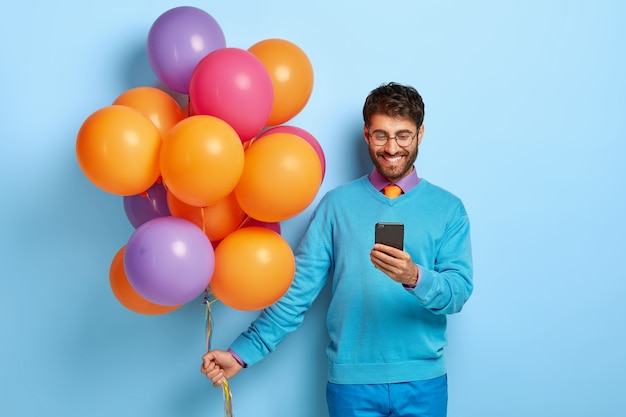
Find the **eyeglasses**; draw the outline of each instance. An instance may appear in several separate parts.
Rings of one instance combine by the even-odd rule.
[[[408,147],[412,142],[416,136],[416,134],[405,132],[397,134],[395,137],[388,136],[386,132],[381,131],[377,131],[373,133],[369,133],[370,137],[377,146],[382,146],[386,144],[388,140],[395,139],[397,144],[401,147]]]

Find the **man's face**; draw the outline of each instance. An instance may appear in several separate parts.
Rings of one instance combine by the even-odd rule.
[[[423,124],[418,130],[415,124],[411,119],[393,117],[383,114],[375,114],[371,117],[369,131],[366,125],[364,128],[364,136],[369,148],[369,154],[376,168],[381,175],[391,182],[396,182],[410,173],[418,154],[418,147],[423,136],[424,130]],[[408,134],[408,135],[413,138],[407,146],[400,146],[397,141],[392,138]],[[383,140],[386,136],[387,140]]]

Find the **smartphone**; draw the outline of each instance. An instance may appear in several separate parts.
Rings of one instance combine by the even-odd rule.
[[[398,249],[403,250],[404,236],[404,227],[403,223],[395,222],[380,222],[375,224],[375,243],[380,243],[397,248]]]

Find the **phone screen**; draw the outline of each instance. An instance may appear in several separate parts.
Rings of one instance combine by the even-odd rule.
[[[394,247],[398,249],[403,250],[404,235],[404,227],[403,223],[393,222],[380,222],[376,223],[375,230],[375,242],[385,244]]]

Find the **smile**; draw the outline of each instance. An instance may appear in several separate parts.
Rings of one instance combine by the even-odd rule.
[[[391,163],[395,163],[400,162],[403,158],[403,156],[397,155],[395,156],[383,156],[383,158],[387,161]]]

